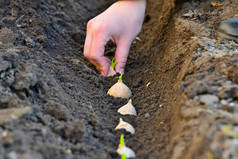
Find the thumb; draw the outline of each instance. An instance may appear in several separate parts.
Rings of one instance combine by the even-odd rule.
[[[117,45],[117,47],[115,55],[115,61],[119,63],[115,66],[116,73],[117,72],[121,73],[119,74],[124,74],[125,67],[126,65],[127,59],[129,52],[131,44],[131,41],[127,40],[120,40]]]

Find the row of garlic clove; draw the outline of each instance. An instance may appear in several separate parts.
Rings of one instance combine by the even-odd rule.
[[[120,108],[118,110],[119,113],[123,115],[134,115],[136,116],[137,114],[135,109],[133,105],[132,104],[132,100],[130,99],[128,103]],[[125,145],[119,145],[117,151],[117,153],[121,155],[121,156],[124,155],[127,157],[125,158],[134,158],[136,156],[134,151],[130,148]],[[125,121],[121,118],[120,119],[119,123],[116,127],[115,130],[122,129],[124,129],[128,132],[132,134],[135,134],[135,130],[133,126],[127,122]]]
[[[114,97],[117,97],[129,99],[132,95],[132,93],[130,89],[123,83],[122,78],[122,74],[119,78],[118,82],[111,87],[108,91],[108,94]],[[130,99],[127,104],[118,109],[118,112],[122,115],[132,115],[137,116],[137,113],[135,108],[132,104],[132,100]],[[134,151],[125,145],[122,145],[120,144],[117,150],[118,154],[122,155],[120,156],[124,155],[128,158],[134,158],[135,156],[135,155]],[[115,130],[122,129],[124,129],[132,134],[136,133],[135,132],[135,130],[133,126],[127,122],[125,122],[121,117],[119,123],[116,127]]]
[[[123,83],[122,79],[119,79],[118,82],[109,89],[108,94],[115,97],[126,98],[130,98],[132,94],[130,89]],[[137,116],[137,113],[135,108],[132,104],[132,100],[130,99],[127,104],[118,109],[118,112],[122,115],[132,115]],[[132,125],[127,122],[126,122],[122,120],[124,119],[120,118],[120,122],[119,123],[115,129],[124,129],[132,134],[136,133],[135,132],[135,130]]]
[[[118,112],[122,115],[132,115],[137,116],[137,113],[133,105],[132,104],[132,100],[130,99],[128,103],[120,108],[119,107]],[[125,122],[121,117],[119,123],[116,127],[115,130],[121,129],[125,129],[126,131],[131,133],[132,134],[136,133],[135,132],[135,130],[133,126],[127,122]]]

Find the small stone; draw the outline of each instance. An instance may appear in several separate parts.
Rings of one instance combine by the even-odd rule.
[[[43,159],[42,155],[39,153],[37,152],[29,151],[25,153],[19,158],[22,159]]]
[[[26,47],[27,46],[31,48],[33,48],[35,45],[35,41],[33,40],[29,37],[28,36],[25,40]]]
[[[235,105],[235,103],[229,103],[230,108],[231,107],[234,107]]]
[[[43,136],[46,136],[48,131],[47,130],[46,128],[42,128],[41,132]]]
[[[221,100],[221,104],[223,105],[227,105],[229,103],[225,100]]]
[[[148,114],[147,112],[145,115],[145,118],[149,118],[150,116],[149,112]]]
[[[12,96],[12,94],[4,88],[2,87],[0,87],[0,97],[1,95],[0,102],[1,108],[4,108],[8,106],[8,103]]]
[[[194,12],[191,10],[189,10],[189,11],[181,16],[186,17],[192,18],[194,16]]]
[[[19,159],[18,155],[15,151],[11,151],[7,156],[8,159]]]
[[[238,33],[237,29],[238,25],[238,18],[236,17],[229,19],[222,22],[220,24],[218,28],[218,33],[221,38],[232,40],[237,40]]]
[[[29,89],[30,86],[35,86],[36,84],[39,80],[37,76],[37,65],[33,64],[26,64],[22,67],[21,71],[17,72],[16,75],[16,80],[13,86],[14,89],[19,90],[25,89]]]
[[[66,151],[68,154],[72,154],[72,153],[71,149],[67,149]]]
[[[206,94],[207,95],[202,95],[199,97],[201,102],[209,106],[213,105],[219,102],[219,98],[218,97],[214,95]]]
[[[10,121],[13,120],[20,118],[22,115],[31,113],[32,112],[32,108],[30,107],[24,107],[22,108],[13,108],[1,109],[0,112],[0,125],[5,124],[5,123]]]
[[[68,123],[65,129],[65,137],[68,138],[75,140],[75,142],[79,142],[80,140],[83,136],[85,131],[85,127],[83,123],[84,122],[79,121],[78,122],[74,122],[69,124]]]
[[[6,61],[4,61],[1,57],[0,59],[0,72],[7,70],[7,68],[10,68],[11,66],[10,62]]]
[[[3,137],[6,137],[8,134],[7,130],[6,132],[5,130],[2,134]]]
[[[67,121],[69,119],[70,115],[69,111],[65,106],[60,104],[53,101],[52,101],[47,105],[46,112],[48,113],[54,117],[59,120],[63,120]]]

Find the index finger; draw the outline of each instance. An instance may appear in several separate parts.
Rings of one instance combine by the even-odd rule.
[[[102,36],[96,35],[94,37],[93,35],[92,43],[90,51],[89,59],[91,63],[95,65],[97,70],[102,74],[105,76],[107,75],[109,70],[110,64],[110,60],[108,59],[104,56],[105,46],[107,44],[108,40]]]

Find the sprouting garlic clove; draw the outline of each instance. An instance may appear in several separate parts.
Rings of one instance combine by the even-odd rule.
[[[130,99],[127,104],[118,109],[118,112],[123,115],[133,115],[137,116],[137,113],[135,108],[132,104],[132,100]]]
[[[135,132],[135,130],[133,126],[127,122],[123,121],[123,120],[121,117],[119,123],[116,127],[115,130],[122,129],[124,129],[132,134],[136,133]]]
[[[131,97],[132,93],[130,89],[121,81],[123,80],[120,80],[110,88],[107,93],[108,94],[114,97],[127,98],[127,99]]]
[[[120,155],[124,155],[128,158],[132,158],[136,157],[135,152],[133,150],[126,146],[120,146],[120,144],[117,150],[117,153]]]
[[[116,73],[112,66],[111,65],[107,76],[108,77],[116,75]]]

